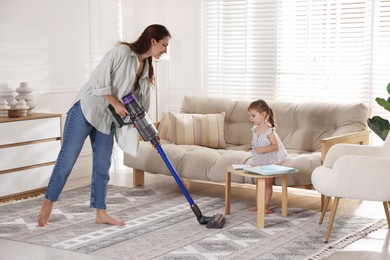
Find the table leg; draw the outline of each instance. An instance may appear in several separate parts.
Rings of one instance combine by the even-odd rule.
[[[226,176],[225,193],[225,214],[228,215],[230,214],[231,196],[231,172],[226,172]]]
[[[283,217],[287,217],[288,215],[288,200],[287,195],[288,197],[287,186],[288,179],[287,175],[283,175],[285,176],[282,176],[282,215]]]
[[[258,178],[260,179],[256,179],[257,191],[256,197],[257,215],[257,227],[258,229],[262,229],[264,228],[264,224],[265,204],[265,179],[263,178]]]

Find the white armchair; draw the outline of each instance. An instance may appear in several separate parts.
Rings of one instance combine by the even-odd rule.
[[[340,197],[344,198],[375,201],[382,201],[384,206],[388,226],[390,229],[390,218],[389,214],[390,200],[389,184],[390,182],[390,135],[382,146],[352,145],[354,144],[337,144],[331,147],[326,156],[323,165],[315,169],[312,175],[312,182],[315,189],[320,193],[325,196],[325,203],[322,209],[320,224],[322,224],[324,218],[331,198],[334,197],[334,200],[330,215],[328,227],[325,237],[325,242],[328,242]]]

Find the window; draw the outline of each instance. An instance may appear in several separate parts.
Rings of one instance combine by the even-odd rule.
[[[254,97],[262,97],[273,98],[275,90],[276,42],[276,5],[274,0],[263,0],[259,1],[239,0],[224,1],[220,0],[206,0],[204,6],[205,19],[204,28],[204,85],[207,89],[209,95],[228,96],[234,97],[240,99],[250,99]]]
[[[203,84],[209,95],[225,96],[240,99],[256,99],[296,101],[328,101],[343,102],[360,101],[369,104],[373,109],[372,113],[388,118],[390,113],[376,104],[375,97],[387,97],[386,87],[390,80],[390,0],[384,0],[261,0],[203,0],[204,15],[203,36]]]
[[[327,100],[338,101],[367,101],[369,97],[370,66],[371,24],[371,6],[366,4],[362,1],[357,2],[346,0],[309,1],[279,1],[278,11],[277,76],[277,98],[285,100],[304,101],[316,100],[321,101]]]

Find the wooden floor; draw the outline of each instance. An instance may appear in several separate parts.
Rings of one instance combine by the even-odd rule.
[[[86,259],[107,259],[62,250],[24,243],[11,241],[0,238],[0,259],[24,260],[25,259],[33,260],[52,259],[60,260],[64,259],[78,259],[82,260]],[[388,228],[383,228],[370,234],[365,238],[358,241],[348,246],[341,251],[328,258],[329,259],[351,259],[355,260],[364,259],[390,259],[390,251],[389,246],[390,232]],[[338,214],[346,213],[373,218],[384,219],[385,215],[382,203],[378,202],[365,202],[354,200],[348,200],[344,199],[339,202]],[[289,188],[288,195],[289,207],[297,207],[315,210],[319,210],[320,204],[320,195],[315,191]],[[145,188],[158,190],[171,189],[177,189],[179,193],[180,191],[172,177],[158,175],[146,174],[145,179]],[[206,183],[190,182],[189,187],[189,192],[196,192],[200,194],[219,196],[224,199],[224,185],[214,185]],[[236,185],[232,187],[232,198],[238,198],[252,200],[255,204],[255,192],[254,185]],[[125,171],[112,172],[111,177],[110,184],[124,186],[132,187],[132,175],[131,170]],[[90,178],[77,179],[69,180],[65,188],[66,189],[76,188],[90,183]],[[271,202],[271,207],[279,207],[281,202],[281,191],[280,187],[274,187],[274,193]]]

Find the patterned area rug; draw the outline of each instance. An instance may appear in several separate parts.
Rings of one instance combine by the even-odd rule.
[[[89,187],[85,187],[63,192],[60,201],[55,204],[49,226],[44,228],[37,228],[36,221],[42,198],[37,198],[0,205],[0,237],[13,240],[115,259],[316,259],[321,259],[352,242],[385,225],[385,221],[352,216],[338,216],[335,221],[329,243],[323,243],[327,224],[319,225],[319,213],[297,208],[289,208],[289,216],[285,219],[277,208],[275,213],[265,216],[265,229],[259,231],[256,227],[256,213],[248,211],[251,202],[232,200],[232,214],[228,217],[224,229],[209,229],[199,224],[183,195],[177,191],[156,191],[139,188],[109,186],[108,209],[111,214],[126,221],[126,227],[117,227],[94,224],[95,211],[89,208]],[[199,207],[206,216],[224,212],[224,200],[220,198],[207,197],[191,194]]]

